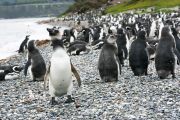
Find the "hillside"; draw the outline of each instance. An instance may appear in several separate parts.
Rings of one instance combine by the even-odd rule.
[[[105,5],[107,6],[105,11],[103,12],[108,13],[113,13],[111,14],[117,13],[134,9],[145,8],[152,7],[154,6],[156,11],[155,12],[162,8],[167,8],[176,6],[180,6],[180,0],[170,0],[172,1],[166,0],[90,0],[92,1],[86,0],[75,0],[75,2],[64,14],[68,13],[77,12],[83,13],[84,12],[88,10],[96,9]]]
[[[176,6],[180,6],[180,0],[170,0],[172,1],[168,0],[130,0],[130,1],[128,0],[127,1],[121,4],[117,4],[113,6],[109,6],[106,10],[106,13],[117,13],[129,10],[142,8],[155,7],[156,9],[157,10],[163,8],[167,8]]]
[[[109,1],[107,0],[90,0],[92,1],[88,0],[75,0],[75,2],[64,14],[68,13],[77,12],[82,13],[88,10],[96,9],[102,6],[102,5],[107,3]]]

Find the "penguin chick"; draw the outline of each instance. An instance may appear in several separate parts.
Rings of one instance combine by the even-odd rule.
[[[46,72],[46,65],[44,60],[38,49],[37,49],[35,45],[35,41],[34,40],[30,40],[32,41],[29,41],[28,46],[28,60],[25,66],[24,73],[25,77],[27,75],[27,71],[29,66],[29,70],[32,80],[35,81],[42,81],[44,80],[44,76]]]

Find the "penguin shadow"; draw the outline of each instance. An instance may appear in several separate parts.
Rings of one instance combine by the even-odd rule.
[[[75,108],[84,107],[80,104],[80,100],[76,97],[71,97],[71,99],[69,102],[67,98],[66,100],[66,95],[65,95],[61,97],[57,97],[57,98],[54,102],[53,100],[53,104],[51,100],[48,100],[51,102],[48,102],[48,106],[52,108],[53,106],[53,108],[56,107],[62,108],[70,106],[74,106]]]
[[[101,80],[100,81],[86,82],[83,83],[84,85],[103,84],[103,83],[108,83],[108,82],[106,82]],[[110,83],[110,82],[109,83]]]
[[[39,81],[40,80],[26,80],[26,82],[31,82],[29,83],[34,82],[38,82],[36,83],[45,82],[43,80]]]
[[[140,80],[145,81],[152,82],[159,81],[163,81],[176,79],[176,77],[174,78],[173,79],[171,75],[170,75],[164,79],[159,78],[157,74],[154,76],[154,73],[149,73],[145,76],[140,76]],[[148,78],[150,79],[145,79]]]

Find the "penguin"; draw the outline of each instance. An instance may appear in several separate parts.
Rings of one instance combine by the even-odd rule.
[[[21,44],[19,48],[18,53],[24,53],[24,52],[27,48],[27,43],[29,39],[30,35],[27,35]]]
[[[128,53],[127,46],[126,48],[127,39],[126,41],[126,36],[122,28],[118,28],[120,29],[117,29],[117,38],[116,42],[118,47],[118,55],[121,65],[124,66],[124,59],[127,59]]]
[[[129,64],[135,76],[147,75],[148,74],[147,72],[149,61],[149,57],[147,49],[146,36],[146,32],[144,31],[140,31],[138,34],[137,39],[133,41],[130,47],[129,56]]]
[[[27,63],[26,63],[24,71],[24,75],[27,76],[27,71],[29,66],[30,67],[29,70],[31,77],[32,80],[35,81],[42,81],[44,80],[44,76],[46,72],[46,65],[44,60],[38,49],[36,48],[35,44],[35,40],[31,40],[30,42],[29,40],[28,47],[28,56],[27,54],[28,58]]]
[[[70,47],[76,44],[82,44],[87,45],[88,43],[83,41],[77,40],[75,41],[69,44],[71,45],[67,46]]]
[[[100,40],[97,40],[92,42],[91,45],[94,50],[101,49],[104,43],[104,39]]]
[[[50,35],[51,39],[58,38],[58,39],[62,38],[62,36],[59,30],[60,28],[61,27],[56,28],[58,27],[55,27],[51,28],[47,28],[48,33],[49,31],[49,37]]]
[[[121,75],[121,68],[118,57],[118,53],[116,41],[117,37],[113,34],[112,35],[108,35],[105,41],[100,54],[98,62],[98,68],[100,76],[102,80],[102,81],[107,82],[118,81],[118,76],[119,72]]]
[[[78,43],[80,44],[74,44],[69,47],[67,51],[71,56],[72,52],[75,52],[76,55],[78,55],[83,52],[85,53],[89,53],[90,50],[86,44],[82,44]]]
[[[90,35],[93,36],[90,28],[86,28],[84,26],[81,32],[83,33],[83,36],[82,41],[89,43],[91,42],[90,39]]]
[[[180,52],[180,38],[179,38],[177,30],[175,28],[171,28],[172,32],[173,37],[174,36],[177,50]]]
[[[156,48],[158,43],[154,44],[149,44],[147,41],[147,49],[149,57],[149,60],[154,60],[155,56]]]
[[[4,81],[5,80],[5,76],[10,72],[7,70],[2,70],[4,71],[0,70],[0,81]]]
[[[66,94],[67,94],[67,100],[64,102],[67,103],[75,102],[74,98],[72,98],[72,91],[73,85],[72,76],[72,72],[73,72],[78,81],[78,85],[81,86],[81,80],[79,75],[77,71],[73,65],[72,64],[70,58],[64,49],[63,42],[62,40],[57,39],[53,39],[52,42],[51,46],[53,46],[53,51],[54,51],[51,58],[49,67],[48,68],[45,78],[45,80],[49,79],[49,93],[51,96],[51,102],[49,102],[53,105],[57,104],[57,102],[55,99],[56,96],[62,96]]]
[[[179,61],[180,59],[180,54],[176,47],[176,43],[174,38],[169,27],[168,26],[164,26],[166,27],[163,27],[161,33],[161,37],[159,41],[159,43],[156,49],[155,60],[155,66],[158,76],[160,79],[164,79],[168,77],[171,73],[172,74],[172,78],[175,78],[175,54],[177,57]]]
[[[18,74],[22,71],[23,67],[16,65],[9,65],[7,66],[0,66],[0,81],[2,81],[8,79],[13,79],[16,77],[14,76]]]
[[[72,28],[70,29],[65,29],[63,33],[63,37],[65,37],[67,39],[63,42],[67,43],[66,42],[70,43],[75,41],[76,39],[75,34],[77,34],[76,31],[76,29]]]
[[[178,31],[173,27],[174,28],[171,28],[173,36],[174,36],[177,50],[180,52],[180,39],[178,35]],[[179,61],[177,61],[178,66],[179,65]]]
[[[12,72],[19,73],[22,71],[23,67],[18,65],[6,65],[4,66],[0,65],[0,71],[5,71],[5,70],[9,72],[10,73],[14,73]]]

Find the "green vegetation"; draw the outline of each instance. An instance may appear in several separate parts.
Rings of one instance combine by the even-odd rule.
[[[87,10],[96,9],[100,7],[104,4],[107,3],[108,0],[75,0],[75,3],[62,15],[64,15],[71,12],[80,12],[81,13],[87,11]]]
[[[180,6],[180,0],[129,0],[131,1],[124,2],[124,3],[113,6],[108,7],[105,12],[107,13],[111,13],[113,14],[129,10],[143,8],[153,7],[153,5],[156,9],[156,11],[157,11],[162,8],[167,8],[176,6]]]

